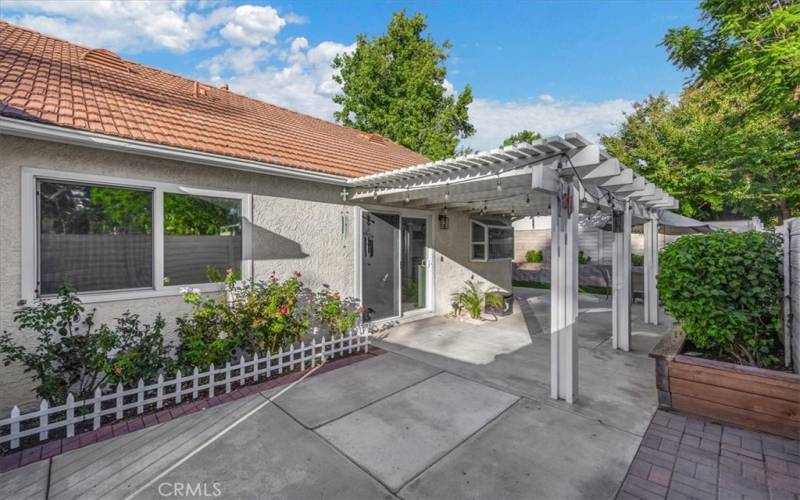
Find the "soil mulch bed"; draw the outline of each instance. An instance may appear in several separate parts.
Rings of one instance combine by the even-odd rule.
[[[0,456],[0,474],[38,461],[47,459],[98,442],[159,424],[215,406],[291,383],[303,377],[308,370],[291,372],[265,381],[241,386],[226,393],[209,398],[201,398],[168,407],[155,412],[145,413],[104,425],[95,430],[80,433],[72,437],[56,439]],[[354,354],[328,361],[311,376],[312,377],[386,353],[382,349],[371,346],[369,352]]]

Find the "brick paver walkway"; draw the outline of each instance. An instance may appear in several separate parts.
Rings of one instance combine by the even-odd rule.
[[[681,499],[740,500],[745,499],[800,500],[800,441],[742,429],[734,426],[717,424],[698,417],[659,410],[650,424],[618,495],[618,499]]]

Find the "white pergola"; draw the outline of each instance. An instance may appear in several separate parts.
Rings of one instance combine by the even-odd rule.
[[[655,281],[658,270],[658,222],[664,212],[678,207],[678,201],[612,157],[600,146],[575,133],[571,133],[493,150],[352,179],[348,199],[357,202],[430,210],[446,214],[450,212],[466,212],[484,215],[500,215],[513,218],[550,214],[552,222],[551,269],[551,397],[573,403],[578,397],[577,343],[573,329],[578,313],[578,212],[603,213],[612,219],[614,238],[612,309],[613,313],[613,347],[625,351],[630,350],[631,244],[631,224],[644,224],[645,244],[645,322],[658,323],[658,300]]]

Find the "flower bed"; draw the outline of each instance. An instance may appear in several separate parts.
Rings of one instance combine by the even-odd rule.
[[[159,314],[151,325],[141,321],[138,315],[127,312],[110,325],[95,325],[93,310],[87,312],[73,289],[64,286],[55,300],[42,300],[16,311],[15,320],[20,328],[35,332],[39,342],[32,348],[17,344],[14,337],[6,331],[0,338],[0,353],[5,363],[20,362],[37,383],[36,392],[42,402],[37,410],[23,414],[15,406],[9,418],[0,420],[0,451],[48,440],[55,436],[69,438],[84,431],[96,431],[104,425],[180,403],[185,399],[212,398],[219,392],[305,368],[330,358],[368,349],[368,333],[360,324],[362,309],[355,301],[325,287],[317,293],[304,288],[298,272],[283,282],[272,276],[264,282],[241,283],[230,269],[225,279],[226,294],[203,296],[197,291],[183,290],[183,297],[193,308],[191,313],[177,319],[177,346],[165,342],[163,332],[166,323]],[[320,339],[317,332],[326,332],[327,338]]]

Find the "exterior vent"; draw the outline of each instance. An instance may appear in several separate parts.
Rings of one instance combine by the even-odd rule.
[[[361,137],[371,142],[378,144],[385,145],[387,141],[381,135],[374,133],[363,133],[358,135],[362,136]]]
[[[91,49],[82,56],[83,61],[91,64],[109,69],[128,72],[129,68],[125,63],[118,55],[111,51],[106,49]]]

